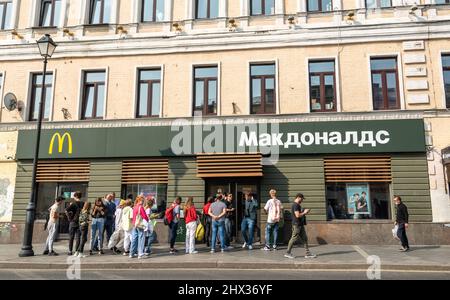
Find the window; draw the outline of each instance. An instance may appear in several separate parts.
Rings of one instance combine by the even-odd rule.
[[[367,9],[374,8],[382,8],[391,7],[392,5],[391,0],[366,0],[366,7]]]
[[[332,1],[333,0],[307,0],[307,11],[310,12],[320,12],[331,11],[333,10]]]
[[[81,119],[91,119],[102,118],[103,114],[105,98],[105,71],[94,71],[92,72],[85,72],[84,75],[83,91],[82,112]]]
[[[216,18],[218,17],[219,9],[219,0],[195,0],[196,2],[196,19],[209,19]]]
[[[12,6],[12,1],[2,1],[0,0],[0,30],[11,29],[11,24]]]
[[[91,0],[90,3],[90,8],[89,23],[92,24],[105,24],[109,23],[110,19],[111,5],[111,0]]]
[[[271,15],[275,14],[275,0],[251,0],[251,14],[252,16],[261,15]]]
[[[133,194],[133,200],[137,195],[142,195],[147,198],[148,197],[152,197],[155,199],[155,203],[152,208],[152,212],[157,212],[159,213],[165,211],[167,204],[167,184],[161,183],[156,183],[154,184],[124,184],[122,187],[122,199],[126,199],[129,194]]]
[[[275,64],[255,64],[251,66],[250,74],[251,86],[251,114],[267,114],[276,113],[275,76]]]
[[[160,106],[161,84],[161,69],[155,69],[153,70],[139,70],[138,100],[137,111],[137,118],[148,117],[158,117],[160,112]]]
[[[209,66],[205,67],[194,67],[194,101],[193,114],[194,116],[209,115],[217,115],[217,100],[218,94],[217,89],[218,77],[218,70],[217,66]]]
[[[447,54],[442,56],[443,73],[444,83],[445,94],[446,104],[446,108],[450,109],[450,54]]]
[[[39,24],[40,27],[50,27],[57,26],[59,15],[60,17],[61,9],[61,1],[59,0],[42,0],[41,5]]]
[[[43,98],[45,102],[44,106],[43,119],[45,120],[49,120],[51,99],[52,97],[52,87],[53,77],[52,73],[47,73],[45,79],[45,89],[43,83],[43,78],[42,73],[39,74],[33,74],[32,76],[31,97],[30,101],[29,118],[30,121],[34,121],[38,120],[39,114],[39,104],[41,100],[41,96],[42,92],[44,93]]]
[[[450,0],[435,0],[435,4],[450,4]]]
[[[373,96],[373,104],[374,110],[400,109],[400,98],[398,84],[397,59],[393,57],[391,58],[372,58],[370,63],[371,63],[372,88]]]
[[[309,63],[309,71],[310,93],[310,99],[311,111],[336,111],[336,99],[335,76],[335,61],[313,61]]]
[[[164,11],[165,9],[164,4],[165,0],[142,0],[142,12],[141,21],[144,22],[157,22],[164,21]]]

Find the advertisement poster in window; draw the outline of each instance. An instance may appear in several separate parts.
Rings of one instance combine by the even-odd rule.
[[[369,186],[368,184],[346,184],[347,200],[348,214],[359,215],[370,215],[371,211],[370,203]]]

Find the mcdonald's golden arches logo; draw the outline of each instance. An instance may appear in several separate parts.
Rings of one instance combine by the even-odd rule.
[[[67,137],[68,143],[68,154],[72,154],[72,139],[70,134],[66,132],[61,136],[60,133],[55,133],[52,137],[49,147],[49,152],[48,150],[49,155],[53,154],[54,143],[57,138],[58,141],[58,152],[62,154],[63,150],[64,143]]]

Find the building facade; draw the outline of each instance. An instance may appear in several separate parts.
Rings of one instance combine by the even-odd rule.
[[[0,236],[1,241],[20,241],[30,192],[35,122],[42,90],[46,101],[38,173],[39,191],[37,207],[38,220],[45,219],[46,210],[57,195],[71,196],[74,191],[81,190],[90,202],[110,191],[120,195],[144,193],[155,196],[160,210],[176,196],[193,196],[198,208],[209,195],[220,190],[233,193],[237,209],[235,235],[239,235],[243,196],[248,191],[264,204],[271,188],[276,189],[288,216],[290,203],[297,192],[305,193],[307,206],[311,208],[310,229],[312,243],[395,243],[389,235],[395,210],[391,202],[393,195],[401,195],[410,209],[412,241],[420,244],[449,243],[448,230],[443,224],[450,221],[448,148],[450,144],[450,32],[450,4],[446,1],[405,1],[227,0],[138,0],[126,1],[114,0],[76,1],[0,0],[0,96],[12,92],[18,100],[16,109],[2,108],[0,118],[0,198],[0,221],[8,223]],[[45,84],[42,79],[42,64],[35,41],[44,33],[50,33],[59,46],[49,63]],[[264,227],[266,217],[261,208],[258,221],[259,230]],[[38,241],[43,233],[38,228],[34,236]],[[65,226],[61,223],[60,232],[65,233]],[[288,226],[284,226],[287,239]]]

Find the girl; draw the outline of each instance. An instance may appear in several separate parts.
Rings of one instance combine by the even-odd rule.
[[[152,208],[154,204],[154,200],[153,198],[149,198],[145,200],[145,203],[144,208],[146,213],[149,220],[147,229],[145,231],[145,243],[144,252],[147,257],[151,254],[151,247],[153,240],[153,232],[154,230],[152,222],[151,223]]]
[[[87,241],[88,231],[89,227],[90,217],[91,203],[89,202],[85,202],[79,216],[79,222],[81,234],[81,242],[77,250],[76,255],[81,258],[87,257],[83,254],[85,244]]]
[[[195,235],[197,227],[197,215],[196,210],[194,206],[193,199],[193,197],[188,197],[185,205],[184,212],[185,219],[186,225],[186,254],[195,254],[199,252],[195,250]]]
[[[138,196],[135,201],[133,211],[133,215],[132,224],[133,224],[131,245],[131,249],[129,257],[134,259],[137,255],[139,259],[144,257],[144,245],[145,241],[144,230],[148,226],[147,224],[149,220],[145,211],[143,204],[144,199],[142,196]]]
[[[91,238],[91,246],[90,255],[94,254],[92,250],[94,248],[96,237],[98,240],[99,254],[104,254],[103,249],[103,230],[105,221],[106,213],[106,208],[101,197],[96,199],[92,213],[92,217]]]
[[[132,201],[128,198],[125,203],[124,207],[122,211],[121,226],[124,232],[124,256],[129,255],[131,239],[132,229],[132,220],[133,216]]]

